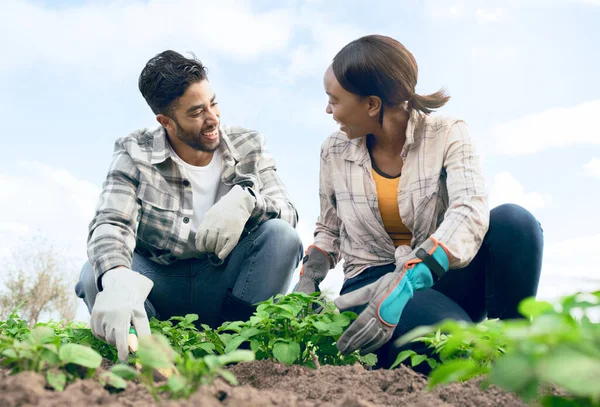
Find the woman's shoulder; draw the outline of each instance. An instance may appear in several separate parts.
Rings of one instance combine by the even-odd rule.
[[[418,124],[417,127],[430,131],[443,132],[447,132],[449,129],[457,124],[467,125],[463,119],[434,113],[428,115],[420,114],[417,120]]]
[[[330,134],[323,142],[321,146],[322,153],[329,153],[336,150],[342,149],[348,145],[351,141],[344,132],[338,130]]]

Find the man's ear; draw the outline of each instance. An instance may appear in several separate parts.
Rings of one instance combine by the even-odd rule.
[[[171,119],[168,117],[162,114],[157,114],[156,117],[157,122],[163,127],[165,128],[169,128],[171,125]]]
[[[379,97],[375,96],[369,96],[368,99],[368,115],[371,117],[378,117],[381,109],[382,107],[382,101]]]

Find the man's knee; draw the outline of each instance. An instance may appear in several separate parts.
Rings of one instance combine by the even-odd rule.
[[[296,229],[286,222],[280,219],[271,219],[264,222],[260,227],[263,233],[269,241],[270,244],[274,244],[282,254],[289,255],[294,255],[297,251],[301,257],[303,247],[301,239]]]

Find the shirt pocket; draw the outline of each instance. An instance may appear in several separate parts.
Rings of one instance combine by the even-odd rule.
[[[138,188],[137,197],[141,205],[140,216],[137,233],[137,239],[150,246],[161,250],[166,249],[170,236],[175,233],[178,225],[177,221],[179,217],[180,203],[178,198],[166,192],[147,183],[141,183]]]

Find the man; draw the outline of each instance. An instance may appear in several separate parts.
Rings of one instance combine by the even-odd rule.
[[[205,67],[195,58],[189,59],[173,51],[165,51],[149,60],[139,78],[139,88],[161,127],[154,130],[142,129],[116,141],[113,157],[88,234],[88,261],[84,266],[75,290],[91,312],[90,325],[95,336],[117,346],[120,360],[128,358],[127,334],[132,324],[140,335],[150,334],[148,317],[163,319],[194,312],[199,315],[199,322],[215,326],[227,320],[246,320],[253,312],[255,303],[287,290],[292,274],[302,255],[302,244],[295,227],[299,217],[276,171],[275,163],[267,151],[263,137],[258,132],[221,124],[217,98],[208,81]]]

